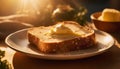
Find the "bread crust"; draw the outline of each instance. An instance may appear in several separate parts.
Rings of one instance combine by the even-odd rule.
[[[32,34],[28,32],[28,39],[31,44],[33,44],[38,47],[39,50],[44,53],[60,53],[72,51],[83,49],[88,48],[92,46],[95,46],[96,42],[95,37],[95,33],[93,32],[88,35],[85,37],[77,37],[72,39],[59,42],[45,42],[40,40],[39,38]]]

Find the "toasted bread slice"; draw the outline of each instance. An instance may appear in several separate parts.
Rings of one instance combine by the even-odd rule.
[[[75,22],[69,21],[64,21],[66,22],[62,22],[55,25],[46,27],[42,26],[29,29],[28,32],[28,39],[30,43],[36,45],[41,52],[48,53],[56,53],[67,52],[71,51],[78,50],[86,48],[93,46],[94,46],[95,42],[95,35],[94,30],[91,29],[87,27],[84,27]],[[52,29],[58,25],[60,24],[64,24],[64,26],[72,30],[73,33],[75,33],[74,35],[72,34],[51,34],[49,33],[51,29]],[[64,32],[64,29],[63,30]]]

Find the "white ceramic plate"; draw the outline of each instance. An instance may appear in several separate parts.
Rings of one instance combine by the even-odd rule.
[[[109,49],[109,48],[113,46],[114,42],[114,40],[111,35],[110,35],[107,33],[100,31],[99,30],[95,31],[96,36],[97,44],[95,47],[87,49],[76,51],[69,52],[65,53],[57,54],[46,54],[39,52],[40,51],[36,48],[35,47],[35,46],[30,45],[27,38],[27,29],[23,29],[23,30],[18,31],[9,35],[6,39],[5,41],[8,45],[9,47],[19,52],[21,52],[29,56],[35,57],[38,58],[46,59],[59,60],[65,60],[76,59],[80,59],[89,57],[97,55],[102,53]]]

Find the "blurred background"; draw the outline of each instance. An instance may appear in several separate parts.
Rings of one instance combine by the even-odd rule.
[[[87,17],[86,19],[87,21],[91,21],[90,19],[90,15],[95,12],[101,11],[106,8],[113,8],[119,10],[120,10],[120,0],[0,0],[0,23],[6,23],[6,19],[11,21],[7,21],[8,24],[13,23],[12,21],[14,21],[15,24],[17,20],[17,24],[19,23],[30,24],[34,26],[46,25],[48,25],[46,26],[51,25],[55,23],[54,21],[55,21],[54,19],[56,18],[56,21],[59,16],[58,14],[60,14],[60,16],[62,12],[62,16],[60,17],[68,17],[69,21],[71,19],[75,19],[77,18],[77,21],[80,22],[85,22],[85,18],[84,15],[88,16]],[[60,5],[70,5],[74,10],[75,8],[75,11],[70,11],[69,13],[69,9],[72,9],[68,6],[62,6],[62,9],[59,7],[58,6]],[[70,18],[72,17],[73,14],[73,16],[74,17],[74,15],[78,15],[76,18]],[[84,7],[85,9],[76,10],[78,9],[81,7]],[[77,14],[79,14],[79,10],[81,12],[80,16]],[[67,15],[66,13],[63,14],[64,11],[65,13],[66,11],[67,8]],[[60,11],[59,13],[58,9],[62,10]],[[58,21],[60,21],[59,18],[58,19]],[[54,15],[52,14],[57,13]],[[80,17],[82,18],[79,18]],[[63,19],[64,21],[64,18]],[[8,23],[9,22],[11,23]]]
[[[89,17],[90,14],[97,11],[101,11],[105,8],[114,8],[120,10],[120,0],[75,0],[73,1],[77,1],[77,3],[82,5],[88,9],[88,13],[87,16]],[[0,0],[0,16],[4,16],[14,14],[18,11],[18,8],[20,5],[21,0]],[[74,0],[48,0],[53,2],[55,2],[53,3],[59,4],[63,2],[70,3],[69,1],[73,2],[72,1]],[[42,1],[47,1],[45,0],[39,0],[37,1],[41,2],[41,5],[40,4],[39,2],[39,5],[37,6],[39,6],[43,5],[42,3],[45,3]],[[35,0],[32,1],[35,2]],[[47,5],[47,2],[46,3]]]

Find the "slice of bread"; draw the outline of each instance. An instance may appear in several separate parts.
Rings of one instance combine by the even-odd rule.
[[[95,40],[95,35],[94,30],[90,29],[92,28],[84,27],[75,22],[71,21],[64,21],[66,22],[62,22],[55,25],[46,27],[42,26],[29,29],[27,33],[28,33],[28,39],[30,43],[36,45],[41,52],[48,53],[56,53],[67,52],[71,51],[78,50],[90,47],[95,45],[96,41]],[[50,30],[57,26],[58,25],[60,24],[64,24],[64,26],[68,28],[74,33],[76,34],[72,35],[74,34],[50,34]],[[64,28],[63,31],[65,31]]]

